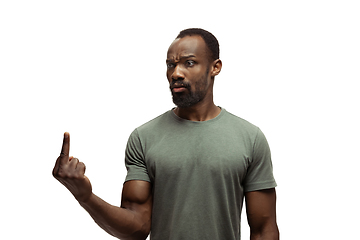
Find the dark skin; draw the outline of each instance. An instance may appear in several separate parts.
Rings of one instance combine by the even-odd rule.
[[[214,77],[220,73],[222,65],[221,59],[214,60],[210,60],[209,51],[205,43],[200,36],[193,36],[189,37],[185,37],[181,39],[176,39],[169,48],[167,55],[167,65],[168,67],[166,75],[170,84],[175,81],[180,83],[184,82],[190,84],[191,90],[195,91],[195,84],[206,74],[205,85],[200,90],[205,91],[205,95],[201,102],[185,108],[177,107],[174,111],[179,117],[194,121],[204,121],[209,120],[217,116],[221,112],[220,108],[215,105],[213,101],[213,93]],[[179,89],[184,94],[188,94],[189,90],[187,89],[183,90]],[[172,90],[172,91],[174,95],[174,90]]]
[[[111,235],[120,239],[133,240],[142,240],[147,238],[151,227],[152,195],[151,183],[143,181],[126,181],[123,186],[121,207],[111,205],[94,194],[89,180],[85,175],[85,165],[76,158],[69,156],[70,144],[70,134],[65,132],[61,153],[56,162],[52,175],[69,190],[84,209],[88,212],[98,225]],[[212,60],[209,56],[209,50],[201,37],[197,36],[188,36],[174,41],[169,48],[167,56],[167,77],[173,94],[183,95],[193,93],[200,93],[198,102],[186,107],[177,107],[174,111],[179,117],[194,121],[204,121],[212,119],[220,113],[221,109],[213,103],[213,88],[215,76],[220,73],[222,65],[220,59]],[[251,233],[250,240],[275,240],[280,239],[276,221],[276,197],[275,188],[245,193],[246,209]],[[186,83],[187,88],[180,88]]]
[[[267,189],[258,191],[254,191],[245,193],[245,198],[246,208],[248,223],[250,227],[250,240],[279,240],[279,232],[276,220],[276,193],[274,188],[270,188],[272,189]]]
[[[120,239],[135,240],[146,239],[150,231],[152,203],[151,184],[144,181],[129,181],[125,183],[123,187],[121,207],[111,205],[100,198],[93,193],[90,181],[85,175],[85,165],[77,159],[69,156],[70,142],[70,137],[69,133],[65,133],[61,153],[56,162],[53,172],[53,176],[65,186],[69,190],[84,209],[88,212],[98,225],[111,235]]]

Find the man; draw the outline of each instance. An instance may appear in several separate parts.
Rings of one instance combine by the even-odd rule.
[[[222,63],[219,57],[219,46],[215,37],[210,33],[201,29],[188,29],[181,32],[168,49],[167,58],[167,75],[174,102],[177,107],[167,112],[134,130],[129,139],[126,150],[125,162],[128,173],[123,187],[121,207],[112,206],[93,194],[89,179],[85,175],[85,165],[77,159],[69,156],[70,139],[69,134],[65,133],[61,154],[57,160],[53,172],[54,177],[67,187],[79,202],[89,213],[98,225],[110,234],[121,239],[145,239],[151,231],[151,240],[186,240],[216,239],[221,240],[240,239],[240,218],[244,196],[252,240],[259,239],[274,240],[280,238],[276,221],[276,194],[269,148],[266,140],[259,128],[215,105],[213,101],[213,91],[214,79],[221,71]]]

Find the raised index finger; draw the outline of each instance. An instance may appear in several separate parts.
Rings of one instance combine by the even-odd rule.
[[[61,160],[61,162],[69,161],[68,160],[69,156],[70,142],[70,136],[68,132],[65,132],[64,135],[62,148],[60,156]]]

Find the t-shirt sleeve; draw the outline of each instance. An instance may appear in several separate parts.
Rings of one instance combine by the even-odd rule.
[[[248,168],[244,183],[244,188],[245,192],[253,191],[272,188],[277,186],[273,174],[273,169],[270,150],[268,143],[264,135],[259,128],[253,145],[252,159]]]
[[[127,171],[127,175],[125,179],[125,183],[126,181],[135,180],[141,180],[150,182],[150,180],[147,169],[146,164],[144,160],[144,156],[141,144],[137,130],[135,129],[131,134],[128,140],[125,153],[125,164]]]

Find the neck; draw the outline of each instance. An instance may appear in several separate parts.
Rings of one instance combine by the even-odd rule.
[[[213,102],[209,103],[203,103],[201,102],[193,106],[185,108],[180,108],[178,107],[174,109],[174,113],[181,118],[193,121],[206,121],[214,118],[220,114],[221,110],[220,108],[216,106]]]

